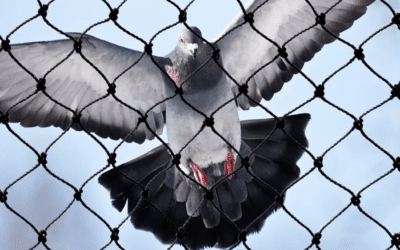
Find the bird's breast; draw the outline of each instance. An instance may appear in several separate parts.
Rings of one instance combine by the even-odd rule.
[[[205,168],[212,163],[218,163],[224,161],[227,154],[230,150],[230,147],[220,136],[224,138],[234,147],[238,149],[240,146],[241,136],[240,125],[236,105],[233,101],[220,108],[226,101],[233,97],[233,95],[230,89],[224,89],[224,85],[211,91],[206,91],[191,95],[183,95],[183,98],[191,105],[187,105],[178,95],[167,102],[167,131],[169,143],[175,154],[181,151],[181,162],[185,164],[185,161],[192,161],[201,168]],[[213,127],[217,133],[214,132],[211,128],[206,126],[201,131],[205,118],[203,114],[210,118],[211,114],[214,122]],[[214,113],[215,109],[219,111]],[[191,106],[195,107],[194,110]]]

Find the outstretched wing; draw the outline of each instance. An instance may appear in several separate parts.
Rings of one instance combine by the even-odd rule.
[[[244,16],[241,11],[214,42],[219,46],[224,67],[228,72],[239,84],[243,84],[252,74],[272,60],[278,55],[278,48],[251,28],[250,24],[246,23],[235,30],[235,27],[244,23]],[[316,24],[316,16],[308,3],[304,0],[252,0],[245,6],[246,13],[254,13],[254,27],[282,47],[286,42],[302,31]],[[317,14],[326,13],[326,21],[325,28],[336,35],[352,26],[353,22],[364,14],[367,8],[374,0],[319,0],[309,0]],[[288,82],[297,71],[279,55],[272,63],[261,70],[249,81],[248,95],[258,103],[262,98],[270,100],[274,94],[282,89],[283,83]],[[316,25],[293,39],[285,45],[288,60],[299,69],[303,68],[304,63],[312,59],[315,54],[326,44],[333,42],[335,38],[325,31],[320,25]],[[237,101],[240,108],[246,110],[257,105],[242,94]],[[232,88],[234,95],[238,93],[238,86],[232,80]]]
[[[73,111],[82,112],[80,120],[84,128],[104,138],[118,139],[124,138],[135,129],[140,115],[135,111],[118,102],[112,95],[107,95],[108,85],[102,76],[74,50],[74,40],[58,40],[56,41],[40,42],[12,45],[10,52],[20,63],[38,79],[45,78],[45,90],[48,95]],[[157,103],[165,99],[162,73],[146,54],[138,61],[142,53],[112,44],[85,34],[82,38],[81,53],[112,83],[117,77],[115,96],[125,103],[143,114]],[[73,112],[55,103],[42,92],[35,93],[37,84],[36,80],[16,63],[5,50],[0,49],[0,112],[9,112],[9,121],[14,122],[20,122],[22,126],[29,127],[37,126],[44,127],[53,126],[67,129],[72,123]],[[147,121],[154,132],[161,134],[164,124],[165,103],[161,103],[154,108],[148,113]],[[154,134],[150,132],[144,123],[140,123],[137,129],[127,138],[128,142],[134,141],[140,143],[147,139],[154,139]],[[159,65],[163,65],[166,58],[153,57]],[[77,42],[81,35],[77,33],[69,33]],[[71,127],[79,131],[83,129],[76,122]],[[61,62],[62,63],[52,70],[55,65]],[[106,97],[94,103],[98,98]],[[127,71],[118,78],[126,69]]]

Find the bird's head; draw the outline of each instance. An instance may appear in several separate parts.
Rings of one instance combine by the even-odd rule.
[[[200,46],[204,43],[202,41],[198,36],[202,36],[201,35],[201,31],[196,27],[192,26],[193,27],[189,27],[193,30],[193,32],[185,27],[183,31],[181,32],[178,43],[178,49],[180,49],[183,53],[184,54],[190,57],[195,58]]]

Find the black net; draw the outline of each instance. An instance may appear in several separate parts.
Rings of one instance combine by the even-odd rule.
[[[238,242],[231,247],[237,249],[350,249],[400,249],[400,157],[400,137],[396,132],[400,124],[399,100],[400,96],[399,68],[400,48],[400,14],[396,13],[400,6],[398,2],[381,0],[371,5],[364,16],[359,20],[334,43],[327,46],[308,63],[269,101],[263,101],[256,107],[239,113],[240,120],[267,118],[276,118],[276,125],[265,138],[269,139],[275,133],[283,133],[293,143],[306,151],[297,164],[301,170],[300,178],[290,185],[285,202],[280,210],[268,218],[260,234],[248,235],[238,229]],[[101,83],[107,86],[107,91],[80,110],[71,109],[46,91],[46,77],[35,75],[25,68],[32,79],[33,93],[4,110],[0,105],[0,223],[0,240],[5,249],[131,249],[180,248],[180,232],[190,231],[185,224],[173,226],[177,241],[164,246],[150,233],[134,230],[125,211],[119,214],[111,205],[108,195],[97,180],[101,173],[141,155],[162,144],[168,147],[166,133],[140,145],[103,139],[87,131],[80,121],[82,111],[113,97],[127,109],[138,113],[142,122],[150,127],[146,115],[118,99],[113,78]],[[78,53],[91,65],[96,68],[83,54],[79,38],[65,33],[73,31],[90,34],[119,45],[136,49],[143,48],[143,54],[165,55],[171,51],[183,26],[194,25],[201,28],[203,38],[216,37],[226,25],[243,7],[240,1],[155,1],[96,1],[90,2],[54,0],[46,3],[32,1],[28,4],[22,1],[2,1],[0,12],[0,53],[7,53],[13,58],[13,50],[8,46],[16,43],[65,38],[76,39],[70,48],[71,53]],[[23,129],[20,125],[10,124],[8,114],[17,106],[28,102],[41,92],[61,108],[70,110],[74,117],[63,131],[53,128],[37,128]],[[311,113],[311,118],[306,132],[309,148],[286,132],[284,117],[300,113]],[[317,9],[315,25],[324,25],[324,17]],[[277,56],[287,61],[284,48],[277,46]],[[247,96],[246,87],[240,87],[235,98]],[[151,194],[147,202],[161,214],[161,218],[169,218],[152,203]],[[150,185],[142,187],[142,199],[146,199]],[[276,203],[280,205],[282,192],[275,191]],[[212,125],[211,120],[205,116],[204,127]],[[236,6],[230,16],[227,4]],[[69,127],[81,127],[82,132],[77,133]],[[252,16],[249,12],[245,20],[252,24]],[[217,51],[209,60],[215,60],[218,55]],[[55,68],[63,61],[52,63]],[[0,88],[0,98],[6,98]],[[43,40],[43,29],[48,33]],[[290,38],[285,46],[290,47]]]

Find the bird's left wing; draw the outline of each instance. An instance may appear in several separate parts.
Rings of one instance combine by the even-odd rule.
[[[278,47],[253,30],[249,23],[245,23],[245,18],[241,11],[214,41],[219,46],[224,67],[231,76],[240,84],[244,84],[253,73],[262,68],[248,83],[248,95],[258,103],[263,99],[270,100],[274,94],[280,90],[285,82],[288,82],[297,71],[278,54]],[[285,45],[288,60],[299,69],[317,53],[326,44],[332,42],[336,39],[323,29],[316,21],[316,15],[308,3],[304,0],[252,0],[245,7],[247,13],[253,13],[254,27],[261,33],[281,47]],[[326,13],[325,22],[325,28],[335,36],[352,26],[353,22],[364,14],[367,8],[375,0],[308,0],[318,14]],[[245,110],[257,105],[242,94],[237,100],[239,107]],[[232,80],[232,89],[235,95],[239,92],[237,86]],[[311,27],[312,28],[297,36],[295,35]],[[273,62],[262,69],[269,61]],[[237,25],[241,26],[235,29]]]
[[[83,129],[76,123],[72,123],[74,114],[71,109],[77,113],[82,112],[80,122],[85,129],[104,138],[123,139],[133,131],[138,123],[139,114],[116,100],[111,94],[107,95],[109,87],[102,75],[98,72],[74,50],[74,40],[63,40],[12,45],[10,52],[22,65],[38,79],[45,78],[45,92],[54,99],[70,109],[66,109],[54,102],[41,91],[37,91],[37,81],[17,64],[5,50],[0,47],[0,112],[9,112],[9,122],[21,122],[21,126],[30,127],[34,126],[47,127],[52,125],[66,130],[70,125],[78,131]],[[163,77],[161,72],[146,53],[139,61],[143,53],[115,45],[85,34],[81,39],[81,51],[84,57],[98,69],[111,84],[116,77],[115,96],[123,102],[144,114],[153,106],[165,99]],[[146,120],[154,132],[161,134],[164,124],[165,103],[161,103],[148,112],[148,116]],[[150,132],[145,123],[141,123],[135,131],[125,141],[142,143],[146,139],[154,139],[154,134]],[[154,57],[158,65],[163,65],[165,58]],[[77,41],[81,38],[79,33],[69,33]]]

